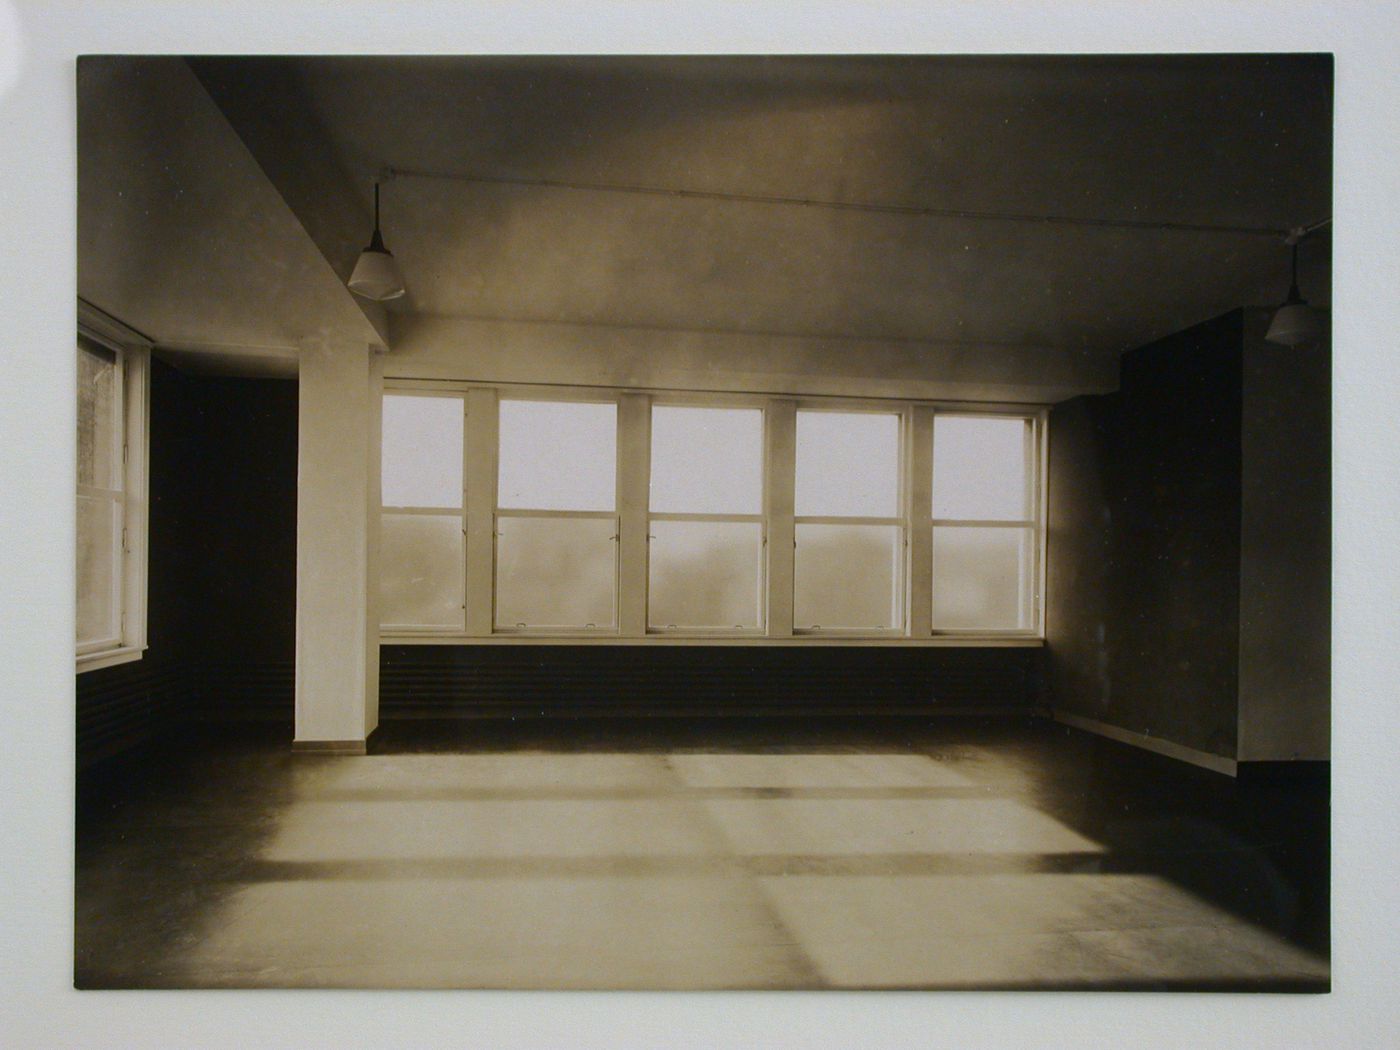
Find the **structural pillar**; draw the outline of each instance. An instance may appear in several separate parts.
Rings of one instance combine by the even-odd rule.
[[[327,337],[302,342],[299,364],[295,712],[294,750],[363,755],[367,738],[378,724],[378,507],[382,366],[378,355],[365,345]]]

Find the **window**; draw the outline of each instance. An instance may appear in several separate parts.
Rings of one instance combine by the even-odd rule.
[[[617,411],[616,403],[506,400],[499,403],[498,489],[496,515],[495,624],[498,631],[615,631],[617,623],[617,556],[618,518],[616,513]]]
[[[139,658],[145,647],[146,483],[146,405],[148,349],[143,345],[116,338],[128,334],[124,327],[106,318],[101,330],[82,324],[77,338],[76,399],[76,510],[75,613],[77,667],[86,670]],[[80,310],[80,318],[97,314],[88,308]]]
[[[798,631],[844,630],[866,632],[887,632],[903,629],[904,521],[901,512],[901,418],[899,414],[871,412],[798,411],[796,424],[795,531],[793,626]]]
[[[651,415],[651,450],[649,502],[648,628],[654,630],[758,631],[763,625],[763,412],[758,409],[653,405]]]
[[[1041,470],[1045,413],[1015,408],[727,395],[536,387],[429,382],[392,385],[383,402],[380,604],[383,635],[409,641],[490,640],[512,645],[567,638],[574,644],[615,641],[817,644],[1031,642],[1039,638],[1044,535]]]
[[[383,399],[381,471],[380,623],[387,630],[461,631],[464,627],[465,533],[463,469],[464,439],[464,401],[460,395],[432,396],[388,394]]]
[[[1037,529],[1033,481],[1034,421],[1023,416],[1003,417],[939,413],[934,419],[932,495],[933,625],[935,631],[1028,631],[1034,628],[1036,612]]]

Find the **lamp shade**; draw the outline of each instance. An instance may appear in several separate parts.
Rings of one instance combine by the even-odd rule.
[[[374,301],[385,301],[405,295],[405,283],[393,256],[385,246],[380,229],[380,184],[377,180],[374,185],[374,227],[370,243],[360,255],[347,283],[348,288],[356,294]]]
[[[1289,346],[1300,346],[1318,339],[1323,333],[1323,326],[1317,311],[1304,302],[1288,302],[1279,308],[1275,314],[1265,337],[1268,341]]]
[[[403,278],[391,253],[381,247],[372,245],[361,253],[348,282],[348,287],[355,293],[370,300],[383,301],[400,297],[406,292]]]

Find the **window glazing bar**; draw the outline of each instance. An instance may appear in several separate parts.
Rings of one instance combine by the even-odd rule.
[[[616,501],[618,528],[617,594],[615,598],[619,634],[630,637],[645,637],[647,630],[648,577],[647,521],[650,483],[651,430],[650,423],[650,399],[646,394],[624,393],[618,397],[618,428],[616,478]]]
[[[490,636],[493,627],[495,539],[495,508],[497,488],[498,428],[498,405],[495,390],[487,388],[473,388],[465,396],[465,424],[463,428],[464,499],[466,508],[465,593],[467,635]]]
[[[764,490],[767,542],[767,637],[783,638],[793,636],[794,564],[794,503],[796,452],[796,401],[791,399],[773,399],[765,413],[765,477]]]

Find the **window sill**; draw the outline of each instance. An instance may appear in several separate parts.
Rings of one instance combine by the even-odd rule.
[[[757,635],[650,634],[645,636],[534,634],[497,634],[489,636],[472,636],[460,634],[394,633],[383,632],[380,637],[380,645],[547,645],[680,646],[823,647],[933,647],[967,648],[1018,647],[1035,648],[1044,646],[1044,639],[1034,635],[1015,635],[971,634],[955,636],[942,635],[926,638],[891,636],[812,634],[784,637]]]
[[[141,659],[145,650],[145,646],[124,646],[118,648],[78,655],[76,659],[76,672],[80,673],[130,662]]]

